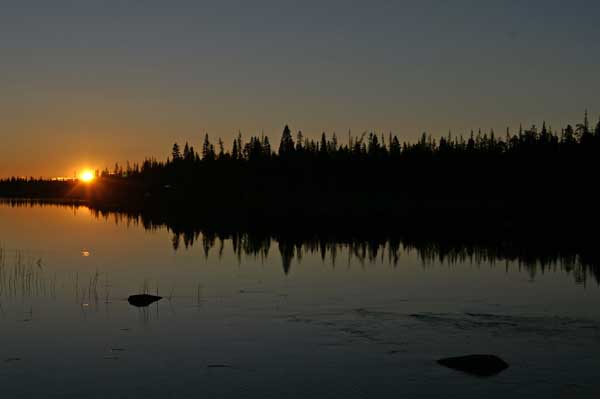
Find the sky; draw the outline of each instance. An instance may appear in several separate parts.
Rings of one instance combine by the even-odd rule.
[[[149,156],[166,159],[173,142],[189,142],[199,148],[206,132],[213,140],[222,136],[227,146],[240,130],[245,137],[264,132],[277,144],[284,125],[315,139],[324,131],[346,137],[348,130],[357,135],[364,131],[393,132],[403,140],[414,140],[425,131],[435,136],[466,133],[473,129],[502,131],[545,121],[556,128],[580,121],[586,108],[594,125],[600,114],[600,39],[600,1],[351,1],[281,1],[95,0],[0,0],[0,176],[70,176],[84,168],[112,167],[115,162],[140,161]]]

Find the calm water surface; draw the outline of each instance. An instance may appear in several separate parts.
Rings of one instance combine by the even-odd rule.
[[[442,397],[465,395],[476,397],[595,397],[600,391],[600,288],[593,277],[581,278],[581,271],[558,261],[550,267],[526,267],[517,261],[464,259],[451,262],[426,259],[415,249],[400,250],[395,261],[386,249],[363,256],[358,249],[332,243],[325,252],[307,245],[287,263],[277,241],[248,251],[249,243],[227,239],[211,244],[200,236],[194,245],[173,249],[173,233],[165,228],[147,229],[126,219],[97,218],[85,207],[11,207],[0,204],[0,397],[64,397],[81,398],[134,397],[179,398],[192,397],[331,398]],[[501,356],[512,366],[497,376],[482,379],[440,367],[437,358],[472,353],[492,353]],[[127,296],[145,291],[167,297],[146,309],[128,305]]]

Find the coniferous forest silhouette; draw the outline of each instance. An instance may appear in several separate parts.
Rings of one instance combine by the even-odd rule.
[[[266,135],[253,136],[246,142],[239,133],[227,151],[221,138],[214,144],[206,134],[199,151],[192,145],[175,143],[165,162],[150,158],[138,163],[115,164],[113,169],[97,170],[94,184],[86,184],[75,179],[62,181],[14,177],[0,181],[0,196],[51,200],[61,202],[80,201],[98,209],[140,211],[173,216],[177,219],[248,228],[363,231],[368,228],[390,231],[405,229],[431,231],[432,226],[445,234],[468,229],[476,235],[478,229],[502,231],[508,229],[513,234],[524,234],[539,227],[544,233],[548,224],[561,229],[573,229],[569,234],[588,240],[580,228],[595,226],[598,199],[596,184],[600,150],[600,121],[592,127],[586,110],[583,122],[555,131],[545,123],[512,133],[508,128],[504,134],[473,132],[465,136],[451,134],[437,138],[425,134],[415,143],[400,142],[397,135],[366,133],[356,136],[349,132],[345,139],[323,133],[320,140],[305,138],[300,130],[295,134],[285,125],[279,143],[274,146]]]

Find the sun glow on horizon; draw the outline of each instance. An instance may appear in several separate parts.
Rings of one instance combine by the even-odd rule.
[[[95,177],[94,173],[90,170],[85,170],[81,172],[79,176],[79,179],[84,182],[89,183],[93,181]]]

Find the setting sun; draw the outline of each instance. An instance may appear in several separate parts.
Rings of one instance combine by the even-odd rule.
[[[90,170],[84,170],[80,175],[80,180],[84,182],[90,182],[94,180],[94,173]]]

